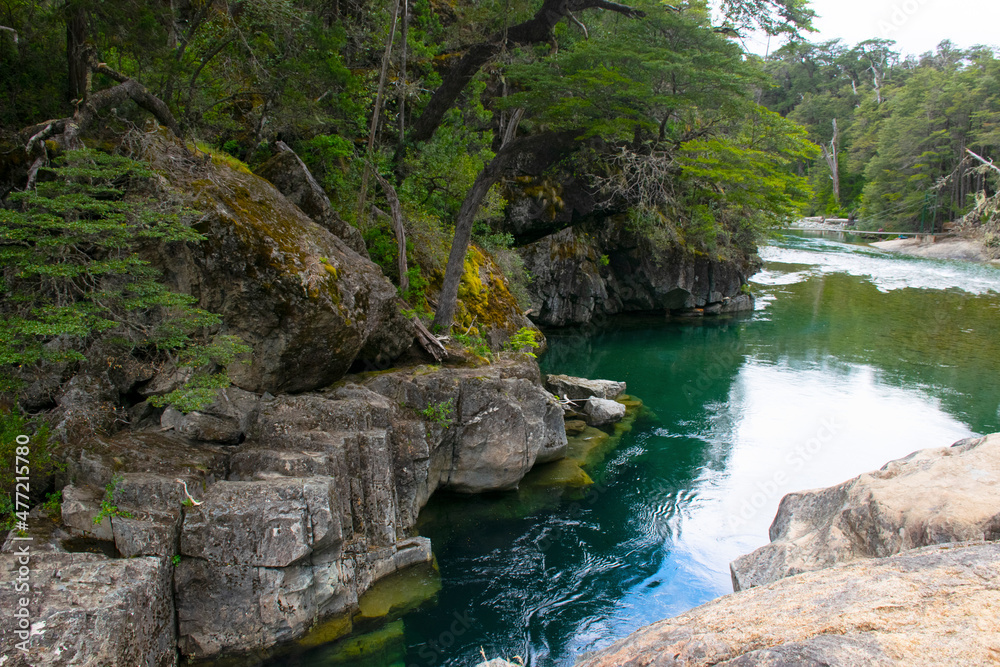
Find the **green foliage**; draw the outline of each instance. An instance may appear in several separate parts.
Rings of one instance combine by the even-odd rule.
[[[840,131],[837,141],[840,200],[834,196],[830,163],[824,158],[800,163],[815,192],[808,210],[811,214],[841,215],[860,212],[859,227],[918,231],[922,219],[926,228],[963,215],[973,203],[970,193],[987,192],[964,151],[967,146],[990,158],[1000,150],[1000,98],[996,86],[1000,65],[993,50],[981,47],[961,51],[945,40],[935,52],[903,61],[888,40],[871,39],[849,48],[835,41],[815,45],[796,41],[781,48],[766,66],[776,85],[762,94],[762,103],[806,127],[811,140],[831,150],[834,118]]]
[[[492,360],[492,352],[486,339],[482,334],[455,333],[451,336],[453,340],[469,350],[477,356],[490,360]]]
[[[93,525],[98,525],[107,517],[116,516],[126,518],[133,518],[129,512],[119,509],[115,503],[115,495],[124,478],[120,475],[116,475],[108,483],[105,488],[105,492],[101,502],[100,510],[93,520]]]
[[[512,351],[516,353],[523,353],[530,357],[534,358],[537,356],[529,350],[540,347],[537,338],[539,331],[526,327],[522,327],[507,341],[506,346]]]
[[[486,83],[477,79],[470,86],[467,99],[471,102],[464,107],[450,110],[431,139],[418,147],[411,148],[407,153],[404,169],[408,176],[400,188],[399,195],[402,201],[415,205],[444,220],[454,219],[468,190],[481,170],[494,156],[490,147],[494,136],[489,125],[492,114],[478,101]],[[497,187],[490,192],[480,213],[481,219],[501,216],[504,203]]]
[[[202,409],[212,403],[218,394],[218,390],[230,386],[229,378],[224,372],[214,374],[200,374],[195,376],[180,388],[161,396],[149,397],[148,402],[155,407],[164,407],[169,405],[185,414]]]
[[[11,208],[0,209],[0,259],[4,267],[0,285],[5,297],[0,309],[0,390],[17,390],[19,370],[41,362],[82,361],[87,344],[100,334],[115,336],[143,354],[173,358],[179,366],[197,369],[191,390],[201,389],[199,377],[229,363],[250,349],[235,337],[219,336],[208,342],[198,339],[198,332],[221,322],[219,316],[194,307],[194,297],[173,292],[156,280],[160,274],[136,254],[140,244],[153,242],[198,241],[203,238],[184,222],[192,212],[161,204],[151,197],[132,197],[127,192],[149,186],[150,169],[125,157],[86,150],[69,152],[58,160],[35,190],[10,194]],[[56,346],[48,344],[58,338],[63,344]]]
[[[29,477],[29,503],[36,503],[45,497],[44,492],[50,488],[51,475],[64,467],[56,459],[58,444],[51,437],[48,424],[40,419],[30,419],[18,410],[0,408],[0,529],[10,530],[14,525],[15,497],[17,477]],[[30,440],[26,446],[17,442],[18,436],[25,436]],[[27,447],[27,456],[22,455]]]
[[[59,519],[61,515],[62,490],[58,490],[48,494],[44,503],[42,503],[42,509],[51,519]]]
[[[174,567],[178,566],[181,562],[182,558],[180,554],[174,554],[171,558],[171,562]]]
[[[608,266],[610,263],[610,259],[608,255],[605,254],[600,256],[599,260],[599,264],[602,266]]]
[[[449,398],[445,401],[439,403],[427,405],[429,406],[419,413],[424,417],[446,429],[450,427],[454,422],[454,400]]]

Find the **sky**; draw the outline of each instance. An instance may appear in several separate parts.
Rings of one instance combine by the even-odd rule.
[[[949,39],[959,47],[966,48],[976,44],[982,44],[1000,47],[1000,0],[811,0],[811,6],[818,16],[813,24],[820,32],[807,34],[805,38],[814,43],[840,38],[846,44],[852,46],[861,41],[875,37],[892,39],[897,42],[896,49],[905,54],[919,55],[927,51],[933,51],[942,39]],[[763,55],[767,48],[766,37],[752,37],[745,40],[746,49]],[[769,50],[773,51],[781,44],[772,38]]]

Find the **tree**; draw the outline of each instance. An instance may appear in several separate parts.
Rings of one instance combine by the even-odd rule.
[[[480,69],[499,54],[515,47],[555,42],[554,30],[563,20],[584,26],[577,14],[587,10],[600,10],[632,19],[641,19],[647,15],[647,10],[606,0],[543,0],[541,5],[531,18],[515,25],[508,26],[466,49],[456,64],[448,70],[441,85],[437,88],[418,119],[413,123],[409,139],[414,142],[426,141],[433,134],[445,114]],[[760,28],[769,34],[794,31],[798,28],[808,28],[814,12],[808,10],[805,0],[723,0],[722,5],[726,28],[733,31]],[[706,12],[706,3],[695,0],[678,6],[700,12]],[[675,12],[678,8],[671,5],[658,5],[657,10],[669,9]]]
[[[787,168],[786,152],[799,159],[813,155],[810,144],[794,125],[760,110],[750,98],[751,85],[761,82],[760,70],[743,59],[740,50],[711,28],[706,10],[678,11],[643,5],[641,21],[615,21],[611,16],[590,28],[584,38],[563,46],[557,54],[534,56],[526,49],[503,75],[518,90],[498,103],[501,109],[524,109],[523,127],[531,134],[508,141],[478,176],[460,209],[434,325],[445,330],[451,325],[474,214],[486,193],[520,152],[533,151],[553,164],[572,160],[580,172],[606,175],[595,180],[595,188],[603,186],[612,210],[631,210],[639,220],[660,219],[700,237],[689,245],[710,252],[737,241],[746,246],[762,216],[788,214],[803,188],[793,174],[770,174]],[[740,166],[729,171],[721,166],[727,159]]]
[[[247,349],[236,337],[218,336],[210,340],[198,333],[221,322],[219,317],[194,307],[195,298],[171,291],[157,281],[158,273],[137,255],[138,244],[149,241],[192,242],[203,238],[184,223],[184,212],[159,203],[150,196],[128,195],[148,185],[152,172],[135,161],[90,150],[71,151],[46,170],[52,178],[41,181],[36,189],[10,194],[7,207],[0,210],[0,260],[3,266],[0,288],[4,296],[0,310],[0,391],[17,392],[22,372],[41,362],[83,362],[87,348],[98,337],[113,337],[135,355],[171,361],[198,371],[185,388],[168,399],[190,410],[212,400],[215,388],[229,385],[222,368]]]

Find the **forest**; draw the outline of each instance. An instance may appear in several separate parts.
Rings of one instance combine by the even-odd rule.
[[[983,223],[996,214],[986,199],[995,194],[996,169],[989,165],[1000,147],[1000,65],[995,50],[985,46],[961,50],[945,39],[934,52],[904,59],[889,40],[871,39],[850,47],[837,40],[819,44],[792,42],[777,50],[764,65],[774,85],[761,91],[761,104],[808,129],[810,140],[821,147],[821,154],[805,168],[813,193],[807,211],[814,215],[857,217],[866,228],[904,231],[935,230],[972,212]]]
[[[153,344],[181,350],[212,318],[179,297],[160,293],[142,262],[128,254],[136,237],[185,238],[182,203],[154,202],[159,221],[143,223],[134,203],[97,203],[123,194],[121,177],[150,173],[145,167],[95,158],[81,148],[141,158],[142,135],[156,124],[185,141],[193,152],[253,171],[281,146],[290,146],[313,172],[341,219],[360,232],[368,253],[432,330],[446,333],[455,320],[458,294],[470,243],[490,254],[503,271],[524,310],[530,277],[516,248],[542,233],[511,223],[512,202],[530,202],[534,217],[553,229],[585,223],[626,228],[654,254],[675,250],[716,261],[750,262],[770,229],[803,214],[851,217],[861,227],[905,231],[936,230],[962,216],[996,245],[996,169],[991,161],[1000,140],[1000,64],[987,46],[961,50],[944,41],[935,52],[903,59],[888,40],[869,40],[854,46],[807,42],[812,14],[804,0],[728,0],[715,7],[699,0],[669,4],[647,0],[625,5],[606,0],[445,2],[440,0],[364,2],[309,0],[182,0],[150,4],[130,0],[6,1],[0,5],[0,138],[6,157],[2,181],[5,282],[3,365],[36,363],[54,336],[88,337],[149,308],[170,308],[179,324]],[[752,30],[788,37],[787,44],[765,58],[745,52],[739,36]],[[112,275],[131,285],[117,304],[93,298],[95,277]],[[226,340],[205,349],[230,360],[239,343]],[[124,235],[115,226],[120,218],[143,231]]]

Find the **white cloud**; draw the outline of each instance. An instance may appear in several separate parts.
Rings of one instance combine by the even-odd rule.
[[[977,0],[812,0],[811,6],[818,16],[814,23],[819,32],[805,35],[813,43],[839,38],[846,44],[851,46],[866,39],[883,38],[896,40],[896,49],[906,54],[918,55],[927,51],[933,51],[942,40],[948,39],[961,48],[967,48],[977,44],[1000,47],[1000,2]],[[762,54],[768,49],[766,37],[755,36],[746,40],[747,49]],[[772,38],[770,50],[774,51],[781,44]]]

